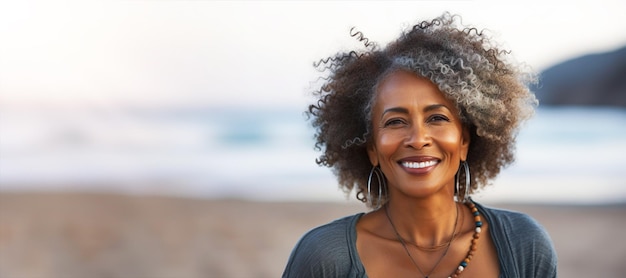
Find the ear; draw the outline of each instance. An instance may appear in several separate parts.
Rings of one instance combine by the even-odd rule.
[[[466,161],[469,149],[469,147],[471,140],[471,133],[469,128],[468,126],[464,124],[462,129],[461,144],[460,149],[460,157],[462,161]]]
[[[373,143],[369,143],[368,145],[367,143],[367,151],[369,159],[372,165],[372,166],[376,166],[379,164],[378,161],[377,151],[376,148]]]

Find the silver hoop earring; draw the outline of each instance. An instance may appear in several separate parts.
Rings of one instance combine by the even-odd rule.
[[[382,205],[383,196],[386,192],[386,183],[382,171],[379,166],[374,166],[370,172],[368,177],[367,188],[367,201],[372,209],[379,209]],[[377,188],[378,194],[376,202],[375,203],[372,197],[372,188],[371,183],[374,175],[376,175],[376,179],[378,180],[378,184]]]
[[[456,176],[455,189],[456,201],[465,203],[469,201],[470,190],[471,186],[470,182],[471,182],[470,172],[468,163],[465,161],[461,161],[460,166],[458,170]],[[464,169],[465,175],[465,185],[462,187],[460,184],[460,171],[461,165]],[[460,189],[463,188],[463,190]]]

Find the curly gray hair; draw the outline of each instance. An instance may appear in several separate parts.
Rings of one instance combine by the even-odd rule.
[[[357,198],[365,202],[367,193],[378,199],[377,192],[367,192],[367,179],[372,166],[368,158],[366,148],[371,139],[371,111],[376,95],[377,85],[389,74],[398,70],[406,70],[429,79],[455,104],[460,112],[459,116],[472,134],[467,161],[471,168],[472,191],[487,185],[491,179],[495,178],[501,169],[514,161],[515,140],[520,124],[532,116],[537,101],[528,88],[529,83],[534,82],[534,77],[521,66],[505,59],[506,52],[492,46],[488,36],[474,28],[459,28],[457,24],[461,17],[445,14],[430,21],[424,21],[403,32],[400,37],[381,50],[358,32],[352,35],[365,42],[367,50],[359,52],[339,53],[314,65],[329,73],[325,84],[315,93],[319,98],[317,103],[309,106],[308,113],[313,119],[312,124],[316,129],[316,148],[324,153],[315,161],[320,165],[331,167],[338,178],[340,186],[347,192],[357,189]]]

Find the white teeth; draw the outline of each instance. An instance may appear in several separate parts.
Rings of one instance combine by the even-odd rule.
[[[438,162],[435,160],[430,160],[432,161],[418,162],[402,162],[402,165],[407,168],[415,168],[413,169],[429,167],[434,165]]]

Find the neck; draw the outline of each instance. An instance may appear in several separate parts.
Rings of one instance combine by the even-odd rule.
[[[461,210],[451,197],[447,198],[438,198],[435,197],[418,201],[413,200],[404,202],[400,200],[391,200],[387,205],[387,209],[390,217],[399,234],[408,242],[422,246],[437,246],[450,240],[454,232],[456,222],[460,216]]]

